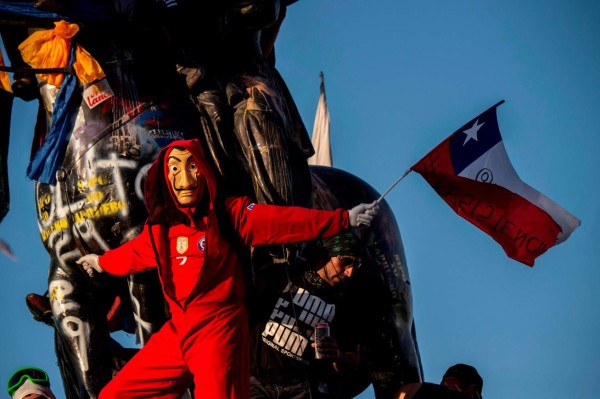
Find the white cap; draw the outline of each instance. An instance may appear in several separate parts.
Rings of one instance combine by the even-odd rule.
[[[48,387],[37,384],[28,379],[17,389],[12,397],[14,399],[22,399],[26,396],[32,394],[37,394],[44,395],[48,399],[56,399],[49,386]]]

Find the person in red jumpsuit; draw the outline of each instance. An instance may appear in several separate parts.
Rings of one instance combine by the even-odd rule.
[[[178,398],[193,382],[195,398],[203,399],[244,399],[248,397],[249,374],[248,321],[244,303],[245,287],[240,251],[242,245],[287,244],[331,237],[351,227],[368,226],[378,210],[377,204],[361,204],[348,211],[343,209],[329,211],[295,207],[256,204],[246,197],[223,197],[218,189],[214,175],[197,140],[174,141],[162,150],[148,172],[145,187],[145,198],[149,216],[142,232],[132,240],[100,256],[92,254],[85,255],[77,261],[91,276],[95,271],[123,275],[158,267],[163,289],[172,317],[101,391],[99,399],[160,398]]]

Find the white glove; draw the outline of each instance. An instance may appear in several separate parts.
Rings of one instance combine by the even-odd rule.
[[[95,271],[99,273],[103,273],[105,271],[101,267],[98,260],[99,256],[95,254],[89,254],[81,257],[75,262],[80,265],[81,265],[91,278]]]
[[[368,227],[375,216],[377,215],[379,208],[376,200],[372,203],[368,204],[360,204],[356,206],[349,210],[349,222],[351,227],[356,227],[363,226]]]

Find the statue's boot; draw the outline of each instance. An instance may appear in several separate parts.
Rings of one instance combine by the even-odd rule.
[[[49,298],[46,296],[39,295],[34,293],[31,293],[26,296],[26,303],[29,310],[35,320],[43,323],[50,326],[54,326],[53,321]]]
[[[199,66],[188,66],[177,64],[176,67],[177,72],[185,77],[187,87],[191,90],[195,88],[203,77],[204,73],[203,69]]]

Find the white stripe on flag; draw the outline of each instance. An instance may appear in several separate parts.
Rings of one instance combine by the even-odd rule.
[[[319,100],[314,123],[312,136],[311,140],[316,153],[308,159],[308,164],[312,165],[333,166],[330,142],[330,118],[327,106],[326,99],[324,82],[324,78],[321,72],[321,83]]]
[[[556,244],[560,243],[566,240],[573,231],[580,225],[580,221],[555,202],[527,184],[520,179],[510,161],[502,141],[501,141],[472,163],[461,172],[459,176],[478,181],[499,185],[521,196],[537,206],[547,212],[562,229],[562,233],[558,235]]]

